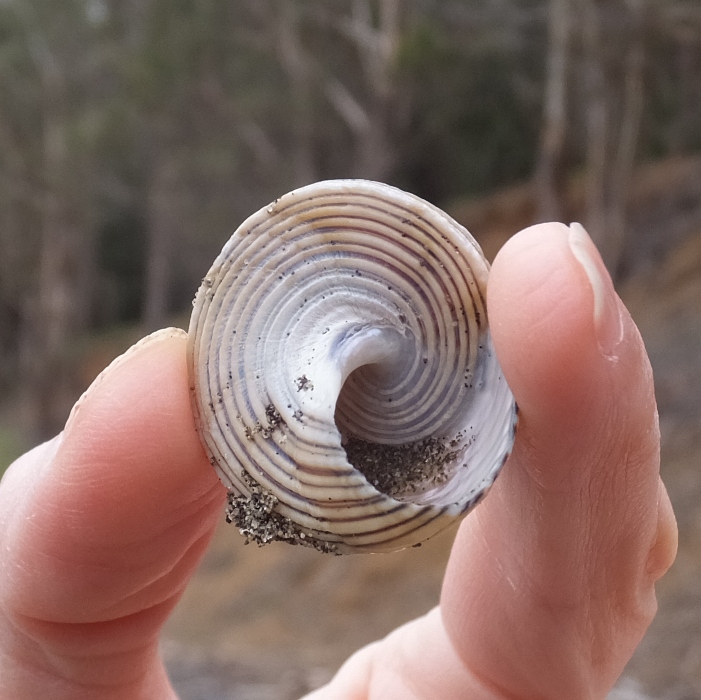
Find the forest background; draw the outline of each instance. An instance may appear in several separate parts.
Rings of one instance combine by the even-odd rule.
[[[582,220],[596,241],[617,284],[642,329],[655,366],[667,459],[670,486],[690,558],[678,581],[682,598],[701,569],[701,514],[692,496],[701,494],[696,465],[701,448],[701,96],[701,3],[697,0],[0,0],[0,472],[19,451],[59,431],[76,397],[108,360],[143,334],[166,324],[186,324],[190,300],[224,241],[246,216],[294,187],[326,178],[360,177],[390,182],[445,207],[475,234],[490,255],[507,236],[538,220]],[[665,672],[681,690],[672,699],[701,697],[701,620],[699,614],[681,652],[682,669],[670,662]]]

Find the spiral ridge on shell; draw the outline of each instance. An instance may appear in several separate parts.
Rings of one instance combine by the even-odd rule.
[[[491,346],[485,297],[489,267],[469,232],[431,204],[387,185],[359,180],[319,182],[289,193],[247,219],[227,243],[198,290],[190,325],[188,356],[193,406],[198,430],[210,459],[232,494],[233,517],[245,533],[260,542],[281,539],[335,552],[389,551],[421,543],[470,510],[487,492],[514,443],[517,410]]]

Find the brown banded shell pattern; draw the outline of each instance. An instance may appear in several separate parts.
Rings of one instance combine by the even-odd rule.
[[[485,304],[488,265],[471,235],[439,209],[416,197],[384,184],[359,180],[320,182],[289,193],[247,219],[227,243],[198,290],[190,325],[188,359],[195,416],[202,441],[223,482],[235,493],[248,497],[253,482],[276,499],[275,511],[293,523],[304,536],[327,542],[338,552],[390,551],[414,545],[436,534],[475,505],[489,489],[513,444],[517,410],[492,349]],[[376,472],[385,468],[396,473],[379,479]],[[350,462],[351,445],[361,456]]]

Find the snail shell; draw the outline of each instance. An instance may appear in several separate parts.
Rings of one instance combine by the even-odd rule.
[[[198,430],[211,462],[230,491],[228,516],[249,539],[262,543],[280,539],[336,553],[397,550],[426,540],[469,511],[486,493],[509,454],[514,438],[517,409],[494,354],[484,301],[489,267],[472,236],[443,212],[419,198],[383,184],[355,179],[319,182],[291,192],[247,219],[231,237],[205,278],[196,296],[189,331],[188,357],[192,400]]]

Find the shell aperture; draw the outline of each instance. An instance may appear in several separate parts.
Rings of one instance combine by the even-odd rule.
[[[291,192],[247,219],[234,233],[204,279],[196,297],[189,332],[188,357],[192,400],[197,428],[210,460],[230,492],[229,516],[248,538],[260,543],[282,540],[337,553],[396,550],[423,542],[469,511],[485,495],[512,448],[517,410],[495,356],[488,329],[485,299],[488,265],[470,233],[433,205],[387,185],[359,179],[320,182]]]

